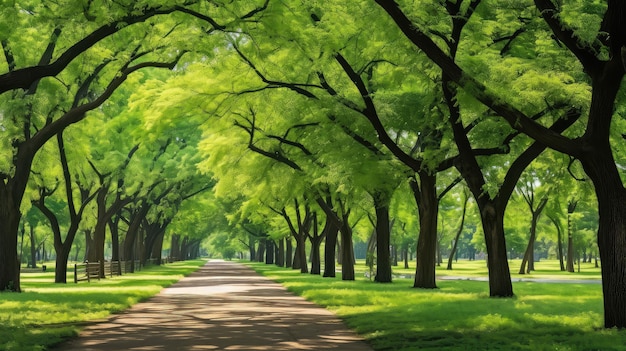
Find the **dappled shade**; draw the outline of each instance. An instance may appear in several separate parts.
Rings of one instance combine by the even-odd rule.
[[[370,350],[368,346],[344,326],[340,320],[328,311],[288,292],[281,286],[258,275],[250,269],[239,264],[221,261],[211,261],[199,270],[148,301],[136,305],[128,311],[112,317],[109,321],[93,325],[85,329],[79,338],[60,346],[57,350],[67,351],[78,350],[84,351],[97,350]]]

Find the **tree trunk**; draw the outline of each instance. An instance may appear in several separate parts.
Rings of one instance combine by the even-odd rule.
[[[55,248],[56,253],[55,276],[55,283],[59,283],[63,284],[67,283],[67,267],[69,255],[70,255],[71,247],[70,245],[62,245],[60,250]]]
[[[250,260],[252,262],[256,261],[256,252],[255,247],[256,243],[254,239],[250,234],[248,237],[248,242],[249,242],[248,246],[249,250]]]
[[[376,269],[375,281],[381,283],[388,283],[392,282],[392,275],[390,251],[390,231],[389,206],[390,198],[385,193],[379,192],[373,195],[376,215],[376,250],[377,254],[376,259],[377,264]]]
[[[37,248],[35,235],[34,228],[31,224],[29,227],[30,250],[30,255],[29,266],[32,268],[37,268],[37,258],[36,254]]]
[[[290,235],[289,237],[285,238],[286,242],[286,250],[285,259],[286,257],[285,266],[287,267],[291,267],[293,263],[293,244],[291,240],[291,239]]]
[[[519,274],[523,274],[530,273],[531,270],[534,270],[533,258],[534,252],[534,244],[536,237],[536,232],[533,227],[533,224],[531,224],[530,237],[520,267]],[[528,263],[528,269],[525,268]]]
[[[436,175],[431,175],[424,171],[419,173],[420,182],[419,189],[416,180],[412,179],[410,183],[418,206],[420,225],[420,232],[418,237],[416,257],[417,255],[416,272],[413,287],[417,288],[432,289],[437,288],[435,277],[437,229],[438,202],[436,192]]]
[[[257,253],[257,262],[262,262],[264,261],[265,253],[265,244],[264,239],[259,239],[259,243]]]
[[[275,254],[274,242],[271,238],[267,238],[265,239],[264,239],[266,243],[266,254],[265,263],[268,264],[274,264],[274,252]]]
[[[294,269],[300,269],[300,273],[309,273],[308,267],[306,251],[306,234],[299,234],[296,238],[296,246],[294,259],[293,266]]]
[[[557,230],[557,254],[559,261],[560,265],[560,269],[561,271],[565,271],[565,267],[563,257],[563,253],[562,234],[561,227],[556,217],[550,216],[549,217],[551,221],[552,221],[555,226]]]
[[[514,295],[513,292],[509,266],[508,262],[503,222],[504,211],[497,207],[492,201],[486,201],[486,203],[479,205],[488,255],[487,262],[489,273],[489,280],[490,296],[495,297],[510,297]]]
[[[89,250],[87,256],[88,262],[100,262],[100,278],[105,278],[104,269],[104,253],[106,230],[106,225],[108,221],[106,217],[106,196],[109,188],[103,185],[98,192],[96,203],[97,203],[97,221],[94,228],[92,245],[89,246]]]
[[[334,225],[328,226],[328,231],[325,236],[324,255],[324,270],[323,277],[336,277],[336,257],[337,237],[340,230]]]
[[[354,257],[352,239],[352,229],[348,223],[347,216],[344,216],[342,223],[342,226],[340,231],[341,235],[341,251],[342,263],[341,261],[342,269],[342,280],[355,280],[354,263],[353,259]]]
[[[469,196],[465,196],[464,201],[461,219],[461,221],[457,230],[451,251],[449,257],[448,256],[447,270],[452,270],[452,262],[456,254],[456,252],[458,245],[459,238],[463,231],[464,224]]]
[[[150,207],[142,203],[138,209],[131,211],[130,217],[123,248],[124,256],[125,260],[134,261],[136,258],[135,254],[136,250],[137,237],[139,232],[142,220],[144,219]],[[178,257],[181,253],[176,249],[176,255],[170,254],[170,256]],[[172,240],[178,240],[179,237],[175,239],[172,236]],[[174,246],[173,245],[171,249],[172,251]]]
[[[172,261],[176,261],[180,260],[180,235],[178,234],[172,234],[171,238],[170,251],[170,257]],[[129,257],[125,257],[126,260],[131,260],[131,258]]]
[[[602,281],[604,301],[604,323],[606,328],[626,328],[626,258],[626,193],[614,160],[612,154],[608,139],[605,145],[596,145],[596,149],[592,151],[581,160],[583,167],[593,182],[598,202],[599,221],[597,238],[600,257],[602,264]]]
[[[574,258],[573,235],[573,230],[572,225],[571,216],[576,206],[574,203],[571,213],[569,209],[573,205],[570,203],[568,210],[567,220],[568,238],[567,259],[566,270],[571,273],[575,272],[574,265]]]
[[[274,241],[274,261],[273,263],[277,265],[278,265],[279,260],[281,259],[280,255],[281,255],[279,242],[282,242],[282,239],[278,241]]]
[[[6,199],[12,199],[11,195],[4,192],[6,188],[0,189],[0,269],[0,291],[13,291],[17,292],[21,291],[20,282],[20,270],[19,259],[17,253],[17,245],[18,231],[21,214],[20,215],[19,207],[15,208],[13,201]]]
[[[156,238],[152,244],[152,258],[156,259],[156,264],[160,265],[163,264],[161,258],[161,254],[163,250],[163,240],[165,237],[165,231],[162,231]],[[194,247],[194,258],[197,258],[197,249]]]
[[[188,258],[189,247],[188,242],[189,244],[189,238],[186,236],[182,239],[180,251],[181,253],[181,259],[182,261],[186,261]]]
[[[310,273],[317,275],[321,274],[321,255],[320,248],[323,237],[319,236],[311,239],[311,268]]]
[[[119,217],[109,220],[109,228],[111,235],[111,247],[112,245],[111,260],[114,261],[118,261],[120,256],[119,253],[120,244],[119,243],[119,226],[118,228],[119,221]]]
[[[278,253],[276,261],[276,265],[280,267],[285,267],[285,239],[282,237],[279,241],[278,249]]]
[[[409,268],[409,255],[408,248],[404,248],[402,252],[403,252],[404,268],[407,269]]]

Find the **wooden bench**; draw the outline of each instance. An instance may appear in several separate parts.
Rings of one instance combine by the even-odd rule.
[[[90,282],[93,278],[94,279],[100,280],[100,262],[85,262],[81,264],[74,264],[74,282],[77,283],[80,281],[86,281]]]

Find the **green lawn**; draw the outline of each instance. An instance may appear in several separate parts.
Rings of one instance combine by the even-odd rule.
[[[197,269],[207,261],[195,260],[174,263],[161,266],[151,266],[139,272],[88,283],[88,282],[73,283],[73,276],[68,275],[68,284],[54,284],[54,273],[49,264],[47,273],[22,273],[21,278],[22,293],[0,293],[0,351],[24,351],[45,350],[47,346],[53,345],[68,337],[76,335],[82,325],[103,319],[113,313],[119,312],[138,302],[153,296],[163,288],[179,280]]]
[[[439,290],[413,290],[411,278],[396,278],[392,284],[376,284],[364,276],[368,268],[360,261],[356,268],[357,281],[348,282],[300,273],[296,271],[258,263],[251,264],[255,269],[284,284],[291,290],[335,312],[379,350],[626,350],[626,332],[602,329],[602,298],[600,284],[515,282],[514,287],[517,297],[508,299],[493,299],[488,297],[488,287],[485,281],[457,280],[438,281]],[[97,282],[61,285],[53,283],[53,272],[35,272],[22,274],[23,293],[0,293],[0,350],[41,350],[77,333],[81,326],[105,318],[155,294],[163,288],[195,270],[206,261],[197,260],[152,267],[140,272]],[[537,271],[530,275],[513,275],[513,280],[535,278],[599,280],[599,270],[592,264],[581,265],[581,273],[560,273],[557,262],[545,261],[537,264]],[[485,261],[459,261],[452,272],[439,268],[437,276],[486,277]],[[414,266],[408,269],[393,268],[396,277],[413,275]],[[511,261],[511,270],[515,272],[519,267],[519,261]]]
[[[487,281],[451,280],[438,281],[439,290],[412,289],[412,279],[398,278],[391,284],[375,284],[363,275],[367,268],[362,264],[357,265],[357,280],[352,282],[301,274],[297,271],[252,262],[253,268],[274,280],[281,282],[292,291],[335,312],[378,350],[572,350],[626,350],[626,331],[608,330],[603,329],[601,284],[514,282],[515,298],[489,298]],[[523,275],[522,278],[575,279],[599,280],[599,270],[588,263],[583,274],[560,273],[557,262],[543,262],[532,275]],[[453,271],[438,270],[438,275],[474,277],[486,276],[485,261],[466,262],[459,261]],[[414,271],[394,269],[394,274],[413,274]],[[511,271],[518,271],[519,265],[512,262]],[[512,279],[521,277],[515,274]]]

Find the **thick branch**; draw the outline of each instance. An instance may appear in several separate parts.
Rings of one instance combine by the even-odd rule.
[[[487,89],[487,87],[468,74],[460,67],[423,32],[408,19],[394,0],[375,0],[391,17],[408,39],[431,59],[433,63],[437,64],[450,79],[472,95],[483,104],[494,111],[508,122],[512,128],[520,131],[534,139],[558,151],[575,156],[580,155],[583,150],[582,143],[566,137],[539,124],[511,105],[505,102]]]
[[[422,166],[422,162],[413,158],[399,147],[388,134],[381,121],[378,115],[373,101],[365,84],[362,79],[342,55],[338,53],[334,55],[336,60],[351,80],[361,95],[361,97],[366,106],[362,113],[368,119],[375,130],[379,141],[384,145],[402,162],[416,172],[420,170]]]
[[[559,17],[559,12],[552,0],[535,0],[535,5],[540,12],[544,20],[548,25],[556,37],[560,41],[577,57],[587,72],[592,73],[592,70],[597,66],[600,61],[598,60],[594,51],[580,39],[573,29],[562,22]]]
[[[55,76],[68,66],[75,58],[102,40],[116,33],[127,26],[145,21],[154,16],[172,13],[177,8],[149,8],[144,13],[137,15],[129,15],[100,27],[69,48],[54,61],[48,64],[27,67],[8,72],[4,74],[0,75],[0,94],[10,90],[19,89],[28,89],[33,82],[45,77]]]

